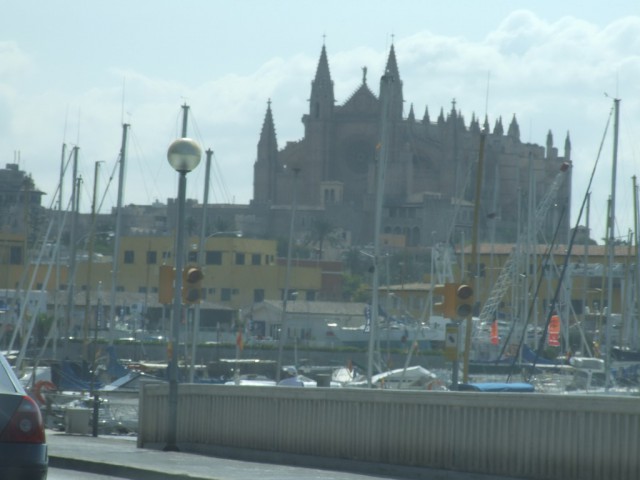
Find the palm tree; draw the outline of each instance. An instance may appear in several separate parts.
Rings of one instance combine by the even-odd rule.
[[[321,260],[323,256],[323,251],[325,240],[333,243],[333,239],[332,235],[336,230],[335,226],[327,220],[323,218],[318,218],[313,221],[307,240],[307,245],[312,243],[318,245],[318,259]]]

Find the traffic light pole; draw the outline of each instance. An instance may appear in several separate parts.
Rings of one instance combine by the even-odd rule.
[[[481,192],[484,164],[484,153],[486,133],[483,129],[480,138],[478,164],[476,174],[476,182],[473,223],[471,245],[472,249],[471,254],[471,271],[468,273],[470,282],[478,277],[478,258],[477,254],[478,236],[479,212],[479,207],[481,196]],[[466,328],[463,369],[463,377],[465,383],[469,381],[469,361],[471,345],[471,338],[473,330],[472,325],[472,311],[466,317]]]

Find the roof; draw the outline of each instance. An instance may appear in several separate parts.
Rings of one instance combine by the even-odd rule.
[[[288,313],[299,314],[322,315],[364,315],[365,303],[355,302],[336,302],[314,301],[304,301],[296,300],[287,302],[286,309]],[[283,301],[267,300],[261,303],[274,309],[281,310]]]
[[[596,257],[608,255],[607,245],[583,245],[574,244],[571,251],[571,256],[583,256],[588,253],[589,257]],[[477,248],[478,254],[489,254],[508,255],[516,248],[516,244],[511,243],[507,244],[502,244],[480,243]],[[614,255],[618,257],[626,257],[631,255],[635,255],[635,249],[626,245],[615,246]],[[557,245],[551,250],[551,254],[565,256],[568,250],[568,245]],[[536,254],[546,254],[549,248],[547,244],[539,244],[535,246]],[[471,245],[465,245],[462,251],[466,253],[471,253]],[[459,245],[456,245],[456,253],[461,252]]]

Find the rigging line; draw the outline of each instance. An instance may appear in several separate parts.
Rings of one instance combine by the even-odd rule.
[[[215,171],[215,181],[219,188],[224,200],[229,204],[232,203],[231,198],[230,192],[228,191],[220,165],[214,152],[213,159],[213,164]]]
[[[118,167],[121,155],[119,153],[115,162],[114,161],[114,166],[110,176],[108,177],[102,197],[96,209],[96,214],[101,213],[103,205],[107,196],[110,192],[110,187],[113,181],[116,171]]]
[[[572,232],[570,240],[564,260],[563,267],[560,273],[552,301],[550,305],[542,335],[540,339],[534,360],[530,368],[531,375],[535,368],[537,358],[541,356],[553,312],[558,299],[559,294],[566,271],[573,246],[578,230],[579,222],[583,214],[595,175],[596,170],[600,159],[606,136],[611,119],[614,112],[614,107],[612,107],[606,124],[605,131],[602,138],[594,166],[591,173],[587,188],[577,219],[576,224]]]
[[[216,184],[217,185],[222,196],[222,200],[221,203],[231,203],[230,199],[231,197],[227,188],[226,187],[226,183],[215,154],[213,156],[213,166],[215,175],[214,176]],[[194,114],[193,113],[191,108],[189,111],[190,118],[192,122],[195,133],[195,137],[201,145],[204,145],[204,140],[200,130],[200,128]]]
[[[544,273],[543,269],[539,268],[540,273],[532,301],[529,305],[529,308],[518,345],[517,353],[513,358],[508,371],[507,383],[510,381],[511,377],[515,370],[515,366],[518,355],[523,345],[526,334],[526,329],[530,322],[534,307],[534,303],[537,299],[544,279]],[[557,239],[562,222],[566,209],[567,208],[563,207],[552,238],[547,250],[539,262],[539,265],[548,265],[554,248],[557,243]],[[511,331],[498,357],[498,361],[504,353],[506,346],[511,335]],[[534,330],[534,336],[536,333]]]
[[[136,134],[131,128],[129,134],[129,140],[127,147],[133,149],[136,155],[129,155],[128,161],[125,164],[125,169],[135,159],[135,164],[138,169],[141,183],[145,194],[150,203],[154,203],[151,199],[154,192],[155,194],[154,200],[160,199],[163,193],[158,184],[158,176],[166,171],[156,165],[149,165],[148,156],[144,155]],[[147,179],[151,180],[151,186],[148,185]]]
[[[49,210],[52,210],[55,203],[56,202],[61,190],[61,186],[59,182],[54,193],[51,201],[49,205]],[[73,149],[70,149],[70,152],[68,157],[66,161],[63,165],[62,173],[62,177],[63,179],[67,169],[67,168],[72,159],[73,155]]]

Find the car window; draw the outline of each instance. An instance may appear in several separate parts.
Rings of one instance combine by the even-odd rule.
[[[10,366],[4,357],[5,356],[0,355],[0,392],[17,392],[15,375],[13,373]]]

